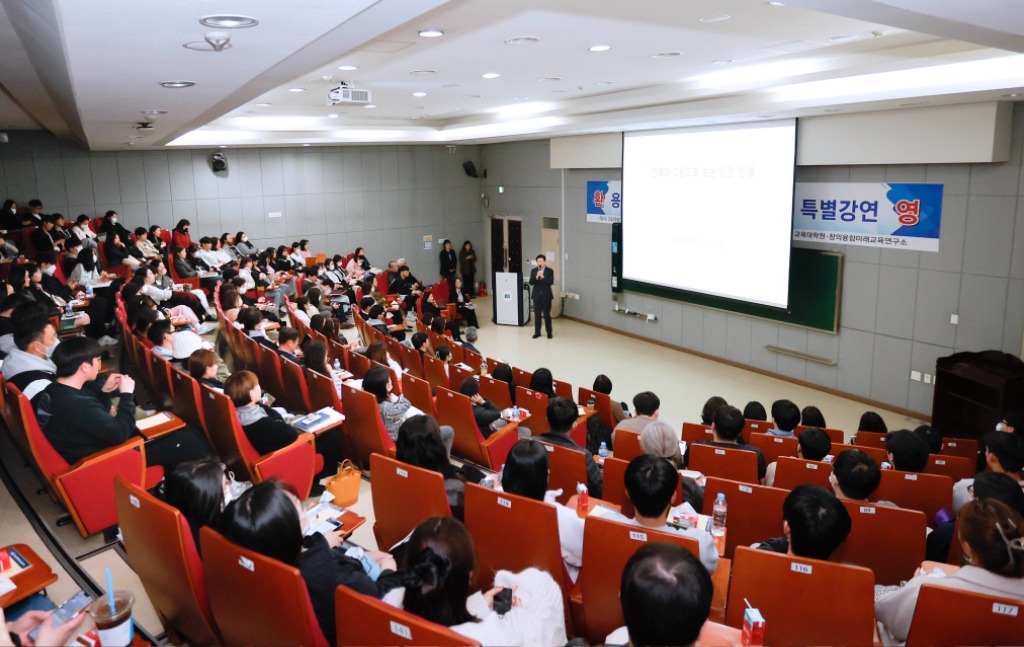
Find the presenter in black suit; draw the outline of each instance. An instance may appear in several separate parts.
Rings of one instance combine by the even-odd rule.
[[[541,318],[545,317],[545,325],[548,339],[552,338],[551,307],[553,298],[552,287],[554,280],[553,270],[546,267],[546,258],[543,254],[536,257],[536,267],[531,270],[529,282],[532,287],[531,293],[536,317],[535,322],[535,333],[532,338],[540,338]]]

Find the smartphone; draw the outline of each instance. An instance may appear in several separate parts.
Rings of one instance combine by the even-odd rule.
[[[512,604],[513,593],[511,588],[505,586],[499,593],[494,596],[493,609],[499,616],[503,616],[511,610]]]
[[[60,626],[73,618],[93,601],[93,597],[83,591],[79,591],[58,607],[51,617],[52,627]],[[38,625],[29,632],[29,638],[35,643],[37,640],[41,625]]]

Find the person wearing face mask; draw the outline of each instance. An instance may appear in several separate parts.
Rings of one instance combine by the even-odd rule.
[[[138,436],[135,414],[134,381],[130,376],[114,373],[107,375],[101,389],[93,391],[86,387],[96,382],[102,368],[101,357],[104,351],[95,340],[80,336],[64,340],[53,353],[52,361],[56,368],[56,379],[32,400],[43,433],[62,458],[70,464]],[[145,456],[147,465],[173,466],[188,461],[216,455],[201,431],[187,426],[146,442]],[[112,395],[116,392],[118,397],[115,415],[111,415]]]
[[[5,357],[15,348],[14,335],[15,320],[13,317],[14,310],[19,306],[25,304],[33,304],[43,315],[47,312],[45,308],[36,304],[24,294],[12,294],[5,296],[0,307],[0,358]]]
[[[254,256],[259,254],[259,249],[251,243],[247,234],[243,231],[239,231],[235,237],[234,247],[240,256]]]
[[[90,219],[86,214],[82,214],[77,217],[75,225],[71,229],[72,236],[80,243],[83,248],[88,248],[95,249],[98,247],[97,240],[97,235],[92,229],[90,225]]]
[[[256,375],[249,371],[238,371],[230,376],[224,383],[224,394],[230,398],[236,407],[236,414],[246,436],[255,450],[262,456],[288,446],[302,433],[287,423],[278,412],[261,402],[263,393]],[[336,435],[331,433],[317,435],[315,441],[316,451],[323,458],[323,468],[315,477],[311,496],[319,496],[325,489],[319,480],[337,473],[340,457],[340,447]]]
[[[18,204],[12,199],[8,199],[4,201],[2,209],[0,209],[0,227],[6,230],[19,229],[23,227],[22,222],[18,215]]]
[[[247,490],[252,487],[252,483],[247,481],[235,481],[233,476],[218,459],[211,457],[179,464],[166,478],[162,485],[163,500],[180,511],[188,523],[197,552],[200,552],[199,529],[205,526],[216,528],[227,505],[239,497]]]
[[[192,244],[192,240],[189,233],[190,223],[187,219],[182,219],[177,224],[172,232],[171,246],[178,247],[189,248]]]
[[[30,400],[49,385],[55,378],[56,367],[50,359],[59,342],[56,331],[50,322],[43,307],[34,303],[27,303],[15,308],[12,317],[14,321],[14,332],[13,337],[15,346],[4,361],[2,371],[4,379],[19,388]]]
[[[84,311],[86,316],[80,319],[88,322],[83,324],[86,335],[99,339],[102,345],[113,345],[117,343],[117,339],[106,334],[114,318],[113,306],[109,300],[98,293],[86,306]],[[66,285],[55,276],[56,268],[56,261],[52,252],[41,252],[37,258],[41,272],[39,287],[44,293],[60,299],[65,303],[74,298],[74,293],[82,287],[70,279]]]

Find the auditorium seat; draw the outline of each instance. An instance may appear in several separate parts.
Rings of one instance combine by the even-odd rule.
[[[518,424],[510,423],[485,438],[477,426],[469,397],[445,388],[438,388],[436,401],[439,424],[451,426],[454,430],[452,454],[494,471],[499,470],[504,463],[509,452],[518,439]]]
[[[726,625],[740,628],[747,605],[759,609],[766,620],[763,645],[872,645],[874,632],[874,577],[869,569],[818,560],[795,557],[742,546],[736,549],[726,611]]]
[[[385,428],[375,396],[352,386],[342,384],[342,403],[346,418],[344,425],[347,437],[355,452],[354,461],[364,468],[368,468],[371,454],[378,453],[387,456],[395,456],[395,444]]]
[[[882,470],[881,482],[871,498],[876,501],[891,501],[900,507],[923,511],[926,515],[930,526],[933,522],[935,513],[942,509],[952,511],[952,492],[953,480],[947,476],[915,473],[893,470]]]
[[[189,523],[177,509],[159,500],[144,489],[117,477],[114,482],[118,522],[129,564],[139,577],[169,636],[175,644],[209,645],[222,644],[208,601],[202,565]]]
[[[779,457],[777,464],[773,486],[782,489],[791,490],[800,485],[807,484],[816,485],[832,492],[829,477],[832,472],[831,465],[824,462],[807,460],[794,457]]]
[[[509,389],[509,385],[505,382],[493,378],[489,376],[480,376],[480,392],[482,396],[496,405],[499,409],[504,410],[512,407],[512,401]]]
[[[928,463],[924,471],[928,474],[933,474],[949,476],[955,482],[962,479],[974,478],[977,464],[976,457],[969,458],[958,456],[941,454],[937,455],[933,454],[928,457]]]
[[[706,475],[750,483],[758,484],[758,462],[756,453],[746,450],[726,448],[710,445],[696,443],[689,447],[689,461],[686,468],[699,471]]]
[[[644,453],[640,444],[640,433],[624,429],[620,429],[615,432],[614,457],[624,461],[628,462]]]
[[[519,387],[529,388],[533,377],[533,373],[517,367],[513,367],[513,383]]]
[[[202,412],[201,399],[201,390],[198,381],[180,370],[172,367],[172,387],[174,404],[173,411],[189,425],[197,429],[202,430],[209,440],[210,435]]]
[[[655,542],[676,544],[684,548],[699,559],[699,545],[696,539],[673,532],[639,527],[598,517],[587,518],[584,531],[582,567],[570,600],[574,629],[592,644],[601,644],[606,636],[624,624],[619,597],[622,573],[628,560],[643,545]]]
[[[586,458],[583,452],[541,441],[548,453],[549,463],[549,471],[548,490],[555,490],[562,489],[562,494],[557,497],[557,501],[563,504],[576,493],[577,483],[588,484]]]
[[[415,377],[408,373],[403,373],[401,377],[402,392],[412,405],[429,415],[437,417],[437,412],[435,400],[432,395],[430,385],[424,380]]]
[[[335,612],[337,618],[359,619],[357,621],[337,622],[337,646],[342,647],[430,646],[445,647],[479,647],[479,643],[456,633],[447,627],[429,621],[379,600],[357,592],[345,586],[339,586],[336,590],[336,601]]]
[[[528,411],[530,415],[529,427],[533,435],[537,436],[548,432],[550,428],[546,414],[549,402],[549,398],[546,394],[520,386],[516,386],[516,403],[519,408]]]
[[[424,371],[426,381],[430,384],[435,393],[441,388],[449,389],[449,379],[448,375],[445,371],[443,362],[428,354],[422,356]]]
[[[842,451],[851,450],[859,450],[872,458],[875,462],[877,466],[881,467],[882,462],[887,461],[887,455],[885,450],[876,447],[856,445],[840,444],[833,443],[830,453],[834,460]]]
[[[709,476],[706,482],[704,499],[707,503],[714,501],[719,493],[724,493],[728,507],[726,542],[725,556],[731,559],[737,546],[747,546],[774,537],[782,536],[782,505],[789,492],[779,488],[748,484]]]
[[[957,438],[945,438],[940,454],[948,456],[958,456],[971,459],[976,460],[979,449],[979,445],[977,439]]]
[[[306,413],[312,411],[311,407],[308,389],[305,379],[304,369],[298,364],[287,359],[280,359],[283,385],[287,385],[279,404],[292,413]]]
[[[869,568],[874,572],[876,584],[893,585],[911,579],[925,557],[926,533],[926,516],[919,511],[848,500],[842,500],[851,517],[852,527],[850,535],[831,557],[831,561],[839,563],[850,563]]]
[[[884,450],[886,449],[886,443],[885,441],[887,434],[879,432],[857,431],[852,440],[852,444],[862,446],[878,448]]]
[[[1024,628],[1024,606],[1019,599],[1004,598],[928,584],[921,587],[906,643],[907,647],[926,647],[936,645],[1005,645],[1020,644]]]
[[[615,429],[616,423],[611,406],[611,400],[609,395],[601,393],[582,387],[578,387],[577,405],[586,407],[588,401],[592,399],[595,401],[595,409],[600,420],[609,429]]]
[[[774,436],[766,433],[756,433],[748,435],[747,439],[748,443],[760,449],[765,459],[767,465],[777,461],[779,457],[783,456],[790,457],[796,457],[797,454],[798,442],[797,438],[793,437]]]
[[[776,428],[773,421],[763,421],[759,420],[745,419],[744,427],[742,432],[745,439],[751,434],[756,433],[766,433]]]
[[[845,442],[845,434],[842,430],[822,427],[817,429],[819,429],[827,435],[832,443],[839,443],[841,444]],[[811,427],[804,425],[798,425],[794,430],[795,435],[799,437],[800,433]]]
[[[225,644],[234,646],[249,645],[306,645],[325,647],[328,643],[317,621],[305,583],[297,568],[236,545],[208,527],[200,529],[204,577],[213,614]]]
[[[288,446],[262,456],[258,454],[249,441],[238,419],[234,404],[226,395],[204,387],[202,391],[203,411],[213,445],[221,459],[241,478],[258,483],[273,477],[292,485],[302,500],[308,497],[314,476],[322,466],[322,458],[314,452],[314,435],[302,433]]]
[[[713,441],[714,437],[710,426],[697,423],[684,422],[682,426],[682,440],[688,444],[692,444],[698,441]]]
[[[375,519],[373,530],[379,549],[386,551],[407,536],[420,523],[428,518],[450,516],[451,512],[445,489],[444,477],[440,473],[406,464],[394,459],[375,453],[370,456],[371,485],[372,501]]]

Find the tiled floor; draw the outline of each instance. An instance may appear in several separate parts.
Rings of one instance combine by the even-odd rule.
[[[557,379],[571,383],[574,387],[591,385],[595,376],[604,372],[614,381],[613,397],[629,402],[637,391],[652,390],[661,398],[661,419],[679,429],[683,421],[698,421],[703,402],[712,395],[719,395],[741,407],[749,400],[759,400],[768,407],[776,399],[789,398],[802,407],[813,403],[821,409],[830,427],[852,431],[867,406],[861,403],[666,348],[565,319],[554,321],[554,339],[532,339],[532,327],[497,326],[489,322],[490,299],[480,299],[481,339],[476,345],[486,356],[505,359],[513,365],[531,371],[541,366],[549,368]],[[50,590],[50,596],[59,603],[79,588],[57,564],[4,487],[0,490],[0,546],[24,541],[42,554],[61,577]],[[25,491],[42,518],[50,525],[64,513],[44,495],[34,495],[33,474],[17,456],[16,450],[5,435],[0,435],[0,447],[5,465]],[[375,547],[370,483],[364,479],[361,485],[359,502],[351,509],[367,518],[367,523],[356,531],[351,539],[362,546]],[[131,581],[127,565],[113,549],[82,560],[87,571],[98,581],[102,581],[102,568],[111,564],[117,580]],[[72,525],[56,529],[57,536],[73,556],[84,556],[103,545],[99,538],[82,540]],[[920,421],[883,409],[876,409],[886,420],[890,429],[916,426]],[[158,624],[147,599],[140,609],[140,624],[158,633]],[[140,585],[135,583],[137,597],[145,598]]]

